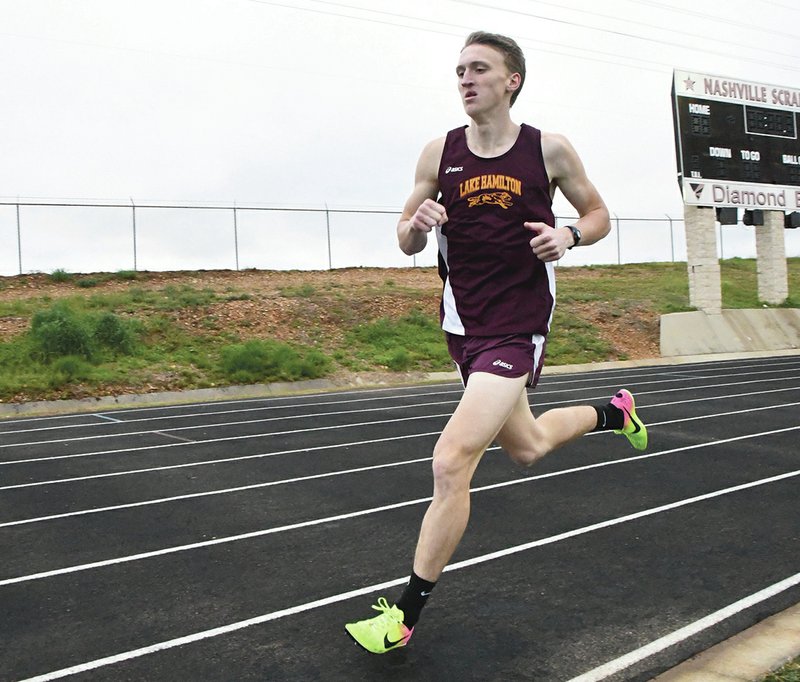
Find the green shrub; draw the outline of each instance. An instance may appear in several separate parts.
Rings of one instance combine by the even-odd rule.
[[[397,320],[381,318],[354,328],[347,334],[346,339],[354,357],[363,363],[361,367],[379,366],[395,371],[407,371],[413,369],[435,370],[449,368],[450,362],[445,342],[436,316],[417,309],[413,309]],[[356,369],[360,368],[358,364],[351,361],[345,363]]]
[[[324,354],[314,349],[298,347],[270,340],[252,340],[245,343],[228,346],[222,349],[222,372],[234,382],[247,383],[275,381],[290,381],[317,378],[325,375],[329,369],[330,361]]]
[[[385,355],[377,357],[378,363],[384,365],[389,369],[393,371],[407,371],[411,366],[413,362],[412,356],[406,348],[395,348]]]
[[[61,385],[90,378],[92,371],[92,367],[87,361],[80,357],[70,355],[56,359],[52,364],[52,376],[51,383],[55,385]]]
[[[281,295],[288,298],[308,298],[312,296],[316,293],[316,289],[311,285],[306,283],[296,286],[286,286],[279,289]]]
[[[49,275],[49,279],[54,282],[67,282],[74,278],[72,274],[63,269],[56,269]]]
[[[112,352],[126,355],[130,355],[134,351],[136,334],[132,323],[110,312],[104,312],[97,320],[94,326],[94,337],[95,341]]]
[[[115,354],[129,355],[134,352],[138,335],[135,322],[124,319],[108,311],[98,316],[76,311],[65,302],[57,302],[48,309],[34,313],[29,334],[35,353],[48,362],[69,356],[79,357],[89,361],[97,360],[97,350],[103,349]]]
[[[92,331],[85,317],[79,315],[66,304],[62,302],[57,302],[51,308],[35,313],[32,319],[31,328],[31,337],[38,352],[47,360],[64,356],[78,356],[90,360],[93,356]]]
[[[167,285],[164,289],[160,291],[160,297],[158,300],[158,307],[165,310],[177,310],[185,308],[199,307],[213,303],[216,299],[216,294],[210,289],[197,289],[194,287],[186,285],[177,286],[171,285]]]

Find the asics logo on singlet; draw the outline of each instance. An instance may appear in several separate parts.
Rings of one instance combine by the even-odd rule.
[[[463,171],[463,166],[456,167],[448,166],[445,171],[446,174],[459,172]]]
[[[505,362],[499,359],[498,359],[493,362],[493,366],[498,366],[509,370],[513,370],[513,365]]]

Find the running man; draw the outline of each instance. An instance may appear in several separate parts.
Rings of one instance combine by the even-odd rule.
[[[450,353],[466,385],[463,396],[435,446],[433,456],[434,496],[422,522],[410,580],[396,603],[391,606],[382,596],[373,607],[380,615],[346,625],[347,632],[359,645],[376,654],[407,645],[424,605],[465,531],[470,511],[470,482],[482,455],[496,441],[516,463],[528,466],[552,451],[594,430],[612,430],[625,435],[636,450],[647,446],[647,430],[636,414],[633,396],[623,388],[604,406],[578,406],[548,410],[536,419],[529,408],[526,388],[537,385],[555,301],[554,263],[570,248],[593,244],[610,232],[609,212],[568,139],[511,121],[510,112],[526,78],[524,56],[516,42],[504,36],[476,31],[467,38],[456,68],[460,95],[470,123],[425,146],[416,169],[415,184],[397,227],[400,249],[409,255],[421,252],[434,230],[439,244],[439,272],[443,282],[441,317]],[[580,215],[574,225],[556,228],[551,202],[557,187]]]

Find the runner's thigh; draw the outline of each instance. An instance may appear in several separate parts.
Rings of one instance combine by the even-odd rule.
[[[468,453],[480,454],[490,445],[518,402],[527,382],[528,376],[509,378],[481,372],[474,372],[470,377],[461,400],[453,415],[446,426],[440,439],[440,445],[457,448]]]

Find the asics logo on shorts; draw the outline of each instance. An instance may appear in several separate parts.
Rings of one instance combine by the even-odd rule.
[[[498,359],[493,362],[493,366],[497,366],[502,367],[509,370],[513,370],[513,365],[505,362],[499,359]]]

